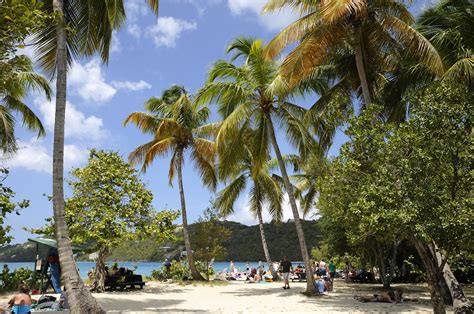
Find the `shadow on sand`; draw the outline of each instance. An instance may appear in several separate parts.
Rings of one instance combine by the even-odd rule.
[[[129,314],[134,313],[141,313],[172,312],[198,312],[201,310],[189,309],[176,309],[177,305],[183,302],[182,300],[172,299],[160,300],[149,298],[137,300],[110,298],[103,296],[98,300],[103,307],[107,309],[107,313],[125,313]]]

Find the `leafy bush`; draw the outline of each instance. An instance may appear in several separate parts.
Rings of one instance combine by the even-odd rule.
[[[21,284],[25,284],[29,285],[32,283],[33,277],[34,272],[32,270],[24,268],[19,268],[10,273],[8,267],[4,267],[2,273],[1,279],[2,283],[1,287],[3,291],[7,291],[16,290]]]
[[[191,272],[187,264],[187,263],[174,260],[171,263],[170,271],[168,272],[163,264],[162,269],[157,269],[152,271],[151,276],[152,279],[160,281],[164,281],[168,279],[177,280],[188,280],[191,276]],[[200,261],[196,261],[196,267],[200,273],[206,273],[206,264]],[[210,268],[209,275],[213,275],[214,271]]]

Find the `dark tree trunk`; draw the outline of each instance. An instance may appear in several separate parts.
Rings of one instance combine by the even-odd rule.
[[[181,205],[181,210],[183,226],[183,234],[186,252],[187,259],[193,280],[197,280],[201,281],[205,280],[199,272],[196,267],[193,255],[189,233],[188,227],[186,206],[184,189],[182,176],[183,152],[182,150],[178,152],[178,162],[177,166],[178,178],[179,189]]]
[[[63,19],[58,21],[55,28],[57,45],[56,58],[56,97],[55,120],[53,146],[53,210],[55,225],[55,236],[57,241],[59,257],[61,267],[62,279],[65,284],[71,313],[106,313],[93,297],[80,278],[73,256],[71,242],[65,216],[65,206],[63,185],[64,181],[64,136],[66,104],[67,76],[67,53],[65,24]],[[53,0],[53,11],[61,16],[64,16],[64,4],[63,0]]]
[[[455,313],[474,313],[474,306],[465,295],[463,290],[461,286],[455,277],[448,263],[446,262],[443,264],[444,257],[442,256],[436,244],[434,244],[433,247],[430,247],[433,257],[436,261],[438,266],[439,267],[443,266],[442,274],[444,282],[449,290],[451,295],[451,298]]]
[[[107,247],[103,247],[99,249],[98,257],[96,261],[95,274],[95,276],[91,291],[94,291],[100,293],[105,291],[105,284],[106,272],[105,265],[106,259],[109,255],[111,250]]]
[[[385,260],[384,251],[380,243],[378,241],[377,243],[377,255],[378,261],[380,268],[379,267],[380,273],[380,277],[384,288],[389,289],[390,287],[390,280],[388,276],[387,275],[387,269]]]
[[[278,162],[281,173],[288,195],[294,219],[301,252],[305,264],[306,276],[307,280],[306,289],[306,293],[315,293],[314,280],[311,261],[308,252],[307,248],[302,224],[300,219],[298,210],[294,194],[293,187],[291,184],[281,152],[277,141],[273,124],[270,114],[267,112],[265,114],[267,121],[268,129],[271,140]]]
[[[390,259],[389,262],[389,268],[390,266],[389,275],[389,284],[391,284],[391,283],[396,276],[396,270],[395,272],[396,264],[396,260],[399,246],[400,244],[402,242],[397,240],[393,242],[392,250],[392,254]]]
[[[440,281],[442,277],[437,261],[433,256],[430,251],[429,247],[425,244],[415,239],[413,242],[422,261],[426,269],[428,282],[433,309],[435,314],[446,314],[446,308],[442,296]]]

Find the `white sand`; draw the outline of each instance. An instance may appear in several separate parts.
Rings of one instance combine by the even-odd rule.
[[[373,293],[372,287],[365,285],[346,285],[341,282],[336,282],[335,291],[327,295],[308,297],[300,293],[305,289],[305,283],[293,283],[291,290],[282,290],[282,283],[274,283],[250,284],[242,282],[231,282],[226,285],[209,286],[205,285],[189,285],[167,284],[153,282],[148,284],[143,291],[115,292],[94,295],[109,313],[129,313],[186,312],[239,313],[276,313],[291,312],[295,313],[310,312],[363,312],[432,313],[431,305],[425,288],[419,288],[407,296],[420,298],[420,302],[408,302],[399,304],[377,303],[362,303],[353,299],[354,293]]]
[[[403,313],[433,313],[426,285],[406,286],[401,286],[407,297],[418,298],[420,302],[407,302],[398,304],[380,303],[362,303],[353,299],[353,294],[373,294],[381,289],[381,285],[372,285],[346,284],[336,279],[334,291],[327,295],[308,297],[300,293],[305,289],[305,283],[291,283],[291,290],[282,290],[282,283],[260,283],[250,284],[243,282],[231,282],[227,284],[213,285],[192,284],[184,285],[169,283],[148,282],[143,290],[138,290],[118,292],[110,292],[94,295],[106,310],[110,313],[164,313],[200,312],[223,313],[277,313],[290,312],[295,313],[310,312],[331,313],[349,312],[382,313],[390,312]],[[8,302],[8,295],[0,296],[0,306]]]

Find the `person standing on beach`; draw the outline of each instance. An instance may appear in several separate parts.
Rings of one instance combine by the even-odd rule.
[[[229,269],[230,273],[234,273],[235,271],[235,266],[233,260],[230,261]]]
[[[259,258],[258,264],[258,268],[257,268],[259,276],[260,276],[260,279],[262,279],[264,274],[264,265],[262,260],[260,259]]]
[[[322,276],[326,276],[327,272],[327,267],[325,262],[322,258],[319,264],[320,274]]]
[[[346,260],[346,264],[343,269],[343,270],[345,277],[345,283],[349,283],[349,277],[350,267],[350,263],[347,261]]]
[[[329,263],[329,271],[331,279],[334,279],[336,274],[336,268],[334,263],[332,259],[331,259]]]
[[[284,256],[283,262],[282,260],[280,264],[280,265],[284,281],[284,285],[283,289],[290,289],[289,283],[289,279],[290,273],[292,269],[292,263],[289,261],[287,256]]]

